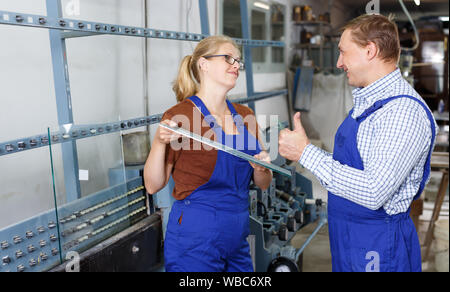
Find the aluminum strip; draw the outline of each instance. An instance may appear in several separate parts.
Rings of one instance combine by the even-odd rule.
[[[6,11],[0,11],[0,24],[13,25],[62,30],[68,32],[78,32],[76,33],[67,33],[65,37],[81,37],[84,32],[85,36],[100,35],[114,35],[140,37],[177,40],[198,42],[210,35],[184,32],[169,31],[157,29],[109,24],[104,23],[64,18],[58,18],[47,16]],[[285,43],[278,41],[256,40],[232,38],[237,44],[252,47],[285,47]]]
[[[52,132],[50,137],[52,145],[58,144],[101,135],[147,126],[158,123],[163,115],[161,114],[115,122],[101,124],[79,125],[74,125],[68,129]],[[0,142],[0,156],[7,155],[43,147],[49,146],[49,141],[48,134],[44,134],[20,139],[7,142]]]
[[[272,92],[256,93],[253,95],[249,97],[240,99],[236,99],[230,100],[231,102],[236,103],[243,104],[251,102],[253,102],[265,99],[288,94],[288,90],[286,89],[282,89],[284,90],[274,91]]]

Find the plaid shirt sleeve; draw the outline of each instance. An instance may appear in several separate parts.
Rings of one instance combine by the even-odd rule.
[[[372,123],[373,134],[372,143],[357,143],[366,147],[370,147],[368,159],[364,162],[364,170],[356,169],[340,163],[333,159],[332,154],[325,151],[311,144],[306,147],[299,161],[303,166],[312,172],[326,189],[336,195],[373,210],[379,209],[395,194],[408,177],[413,168],[422,160],[424,153],[428,154],[431,141],[431,131],[429,121],[425,120],[422,115],[417,112],[421,109],[414,107],[393,107],[377,116],[373,121],[368,119],[364,122]]]

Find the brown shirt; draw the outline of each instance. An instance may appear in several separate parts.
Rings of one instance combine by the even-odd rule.
[[[172,176],[175,183],[175,187],[173,193],[174,198],[178,200],[183,200],[199,187],[208,182],[215,168],[217,157],[217,150],[188,138],[184,138],[173,142],[166,147],[166,163],[173,164]],[[189,100],[184,100],[171,108],[164,113],[162,120],[172,120],[178,123],[179,126],[194,133],[210,139],[215,140],[215,137],[209,125],[204,121],[204,117],[194,104]],[[250,133],[258,139],[258,128],[255,115],[251,109],[243,105],[232,103],[237,112],[244,120],[244,125]]]

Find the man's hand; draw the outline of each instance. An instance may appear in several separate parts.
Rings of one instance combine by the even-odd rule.
[[[280,132],[279,137],[279,152],[281,156],[289,160],[294,161],[298,161],[301,157],[305,148],[310,142],[303,127],[301,123],[300,116],[300,112],[297,112],[294,117],[294,130],[290,131],[289,129],[285,129]]]

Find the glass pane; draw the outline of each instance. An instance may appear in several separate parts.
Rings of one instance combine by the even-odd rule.
[[[251,35],[252,39],[257,40],[267,40],[266,31],[266,13],[256,10],[252,10],[251,15]],[[253,48],[252,51],[253,62],[264,63],[266,59],[265,53],[267,49],[266,47],[259,47],[257,48]]]
[[[284,30],[285,18],[285,6],[278,4],[273,4],[271,7],[271,40],[278,41],[285,41],[285,34]],[[272,47],[272,63],[284,63],[284,48]]]
[[[223,34],[235,38],[243,38],[242,30],[242,26],[240,10],[240,0],[223,0]]]
[[[0,272],[33,272],[44,271],[60,263],[58,236],[56,225],[56,218],[54,210],[55,205],[53,191],[52,174],[48,142],[48,135],[46,130],[42,130],[42,135],[29,139],[24,139],[18,143],[9,143],[0,148],[0,258]],[[19,149],[23,149],[18,152],[9,153]],[[37,147],[31,150],[30,147]]]
[[[127,166],[124,158],[123,141],[123,132],[117,131],[121,124],[127,128],[127,124],[120,122],[100,125],[83,125],[79,126],[65,125],[50,134],[51,140],[68,141],[63,143],[52,145],[55,188],[58,205],[58,212],[62,257],[66,258],[67,253],[72,252],[80,253],[123,230],[147,216],[147,200],[139,165],[133,165]],[[136,157],[131,157],[132,164],[136,162]]]

